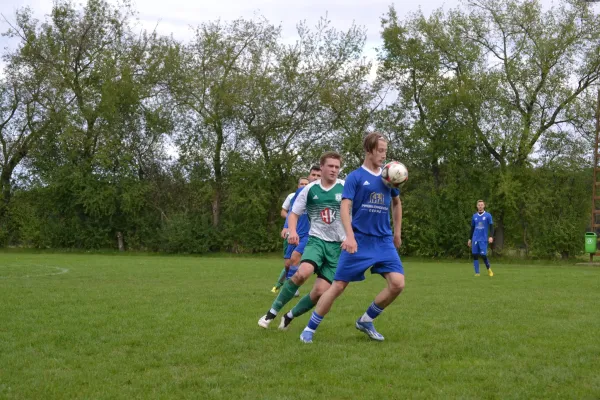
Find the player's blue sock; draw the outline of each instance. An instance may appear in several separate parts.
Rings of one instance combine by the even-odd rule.
[[[307,328],[313,331],[315,331],[318,327],[324,317],[317,314],[314,310],[308,323]]]
[[[482,256],[484,262],[487,269],[490,269],[490,264],[488,259],[487,256]]]
[[[373,302],[366,311],[365,313],[360,319],[361,322],[371,322],[378,316],[382,313],[383,309],[378,306]]]
[[[476,259],[474,261],[474,269],[476,274],[479,274],[480,272],[479,261],[480,260]]]

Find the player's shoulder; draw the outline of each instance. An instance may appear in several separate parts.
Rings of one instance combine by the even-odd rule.
[[[346,180],[346,181],[350,181],[350,180],[359,178],[362,174],[364,171],[365,170],[361,167],[358,168],[353,170],[347,175]]]
[[[336,185],[339,185],[344,186],[345,184],[345,180],[341,179],[337,179],[336,181]]]
[[[321,181],[322,180],[318,179],[310,183],[303,188],[303,191],[307,191],[308,192],[309,190],[317,185],[320,185]]]

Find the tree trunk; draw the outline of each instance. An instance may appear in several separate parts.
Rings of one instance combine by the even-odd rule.
[[[222,167],[221,152],[224,140],[222,125],[217,122],[214,127],[217,139],[214,151],[213,166],[215,177],[215,186],[212,204],[212,223],[215,228],[219,225],[220,219],[220,215],[223,177],[222,174]]]
[[[120,252],[123,252],[125,249],[123,237],[123,233],[121,232],[117,232],[118,248]]]
[[[437,158],[434,158],[431,163],[431,168],[434,181],[434,187],[436,192],[438,192],[440,187],[440,170]]]
[[[496,227],[494,234],[494,250],[497,254],[501,255],[503,250],[504,242],[504,231],[503,214],[499,213],[497,218],[495,219],[494,224]]]
[[[220,217],[220,196],[221,198],[220,188],[216,188],[212,203],[212,223],[215,228],[219,225]]]

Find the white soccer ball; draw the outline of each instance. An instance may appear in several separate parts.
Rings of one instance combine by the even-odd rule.
[[[383,167],[381,176],[383,181],[385,185],[391,188],[399,188],[407,182],[408,178],[408,171],[405,165],[399,162],[395,161],[391,161]]]

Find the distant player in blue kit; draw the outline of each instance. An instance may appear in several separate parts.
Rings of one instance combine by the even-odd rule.
[[[479,257],[481,256],[484,262],[490,277],[494,275],[490,267],[489,261],[487,257],[487,245],[493,243],[493,222],[492,215],[485,211],[485,204],[483,200],[477,200],[477,212],[472,217],[470,238],[467,244],[471,248],[474,259],[474,264],[475,276],[480,276]]]
[[[391,189],[384,184],[381,177],[381,168],[386,157],[388,142],[383,135],[375,132],[367,135],[364,140],[363,145],[366,155],[362,166],[348,175],[342,195],[340,215],[347,238],[342,243],[342,250],[332,285],[320,298],[310,319],[300,338],[302,342],[312,343],[314,333],[322,320],[329,311],[335,299],[339,297],[350,282],[364,280],[366,271],[371,268],[371,274],[379,274],[387,280],[387,286],[376,297],[364,314],[355,323],[356,328],[369,336],[373,340],[381,341],[385,338],[374,329],[373,321],[404,289],[405,283],[403,266],[397,251],[401,244],[402,209],[398,189]],[[390,225],[390,206],[393,206],[394,232]]]

